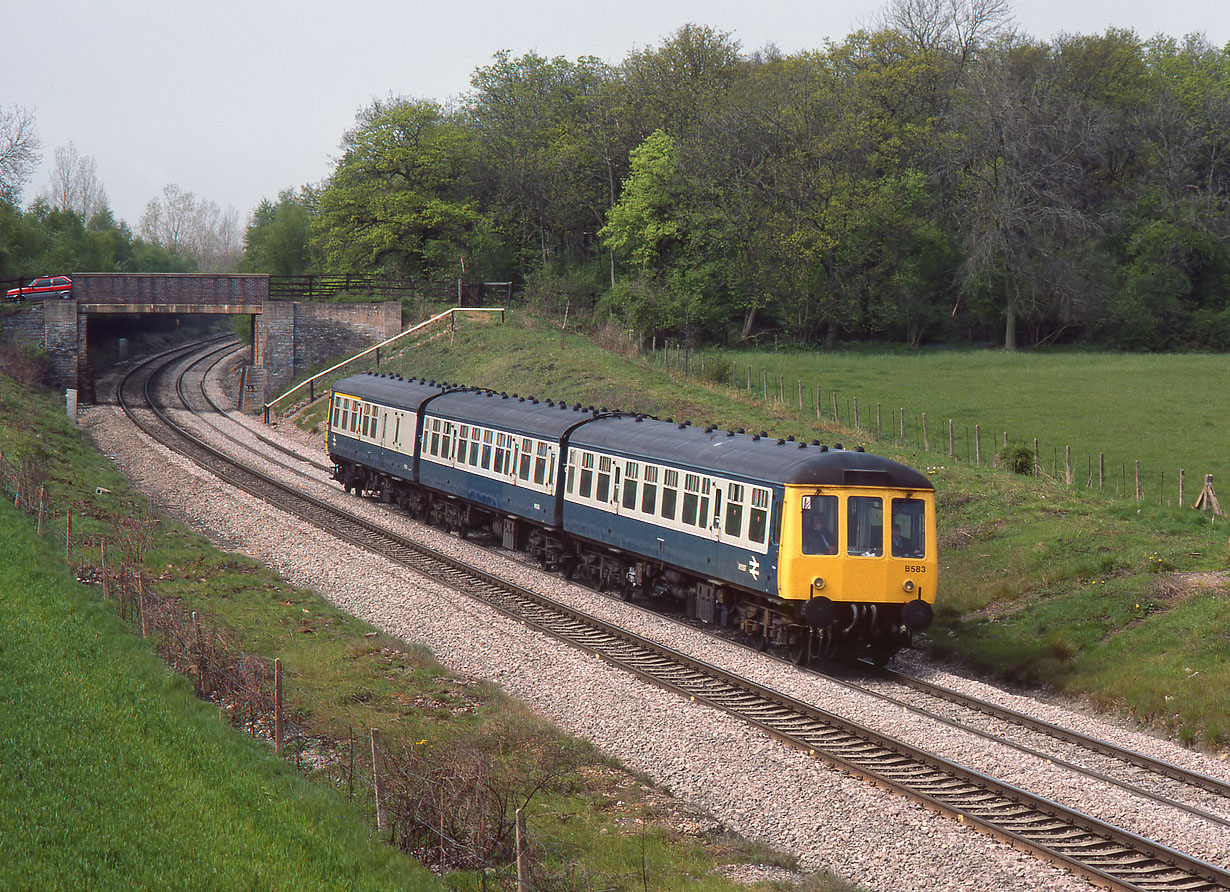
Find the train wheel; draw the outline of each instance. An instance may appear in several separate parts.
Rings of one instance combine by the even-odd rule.
[[[811,663],[811,650],[812,632],[809,628],[795,635],[792,640],[789,649],[792,662],[797,666],[804,667]]]

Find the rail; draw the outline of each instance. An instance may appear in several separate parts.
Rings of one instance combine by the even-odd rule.
[[[310,399],[315,399],[315,385],[316,381],[362,358],[374,353],[377,363],[379,362],[379,350],[412,334],[419,332],[441,321],[447,317],[455,328],[457,313],[499,313],[501,324],[505,318],[505,308],[499,307],[473,308],[454,307],[410,328],[302,381],[289,390],[263,405],[263,416],[265,424],[269,423],[271,409],[278,403],[305,387],[309,389]]]

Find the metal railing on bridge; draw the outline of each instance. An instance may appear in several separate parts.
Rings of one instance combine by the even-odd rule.
[[[454,307],[408,329],[306,379],[279,396],[263,405],[264,422],[269,423],[271,409],[283,400],[303,389],[308,388],[309,400],[315,400],[315,385],[317,381],[372,354],[379,365],[379,351],[413,334],[422,332],[428,328],[447,319],[454,328],[456,324],[456,313],[476,313],[480,314],[499,313],[501,323],[505,318],[505,307],[470,308],[466,307]]]

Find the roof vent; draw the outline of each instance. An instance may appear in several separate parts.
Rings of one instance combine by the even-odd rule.
[[[754,434],[752,438],[755,442],[761,439],[760,435],[758,434]]]
[[[777,445],[783,445],[787,442],[784,438],[779,438],[777,441]]]
[[[811,442],[812,447],[813,446],[819,446],[821,445],[819,440],[814,438]]]
[[[855,450],[860,453],[865,453],[865,448],[862,446],[858,446]]]
[[[793,442],[796,440],[795,439],[794,435],[788,435],[786,439],[789,442]]]
[[[642,422],[644,420],[644,416],[639,414],[635,417],[635,421],[638,423]]]
[[[844,446],[840,443],[836,443],[833,448],[836,450],[842,450]]]
[[[734,437],[735,434],[734,431],[729,431],[728,429],[727,434],[727,438]]]

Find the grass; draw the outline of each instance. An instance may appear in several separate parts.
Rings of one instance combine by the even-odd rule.
[[[204,628],[223,630],[248,656],[283,665],[289,713],[298,731],[287,756],[307,766],[301,774],[273,755],[270,748],[231,728],[219,708],[193,699],[191,683],[171,672],[98,595],[98,589],[73,583],[57,531],[40,541],[12,507],[0,508],[0,536],[6,544],[0,570],[0,678],[0,889],[129,888],[488,889],[509,865],[465,866],[438,879],[387,845],[377,844],[370,799],[366,728],[381,728],[391,773],[408,764],[425,778],[448,779],[475,758],[509,803],[525,801],[538,870],[561,886],[574,877],[585,888],[625,889],[734,890],[742,887],[713,875],[715,865],[763,858],[764,848],[734,838],[678,834],[653,809],[660,796],[582,742],[566,737],[484,682],[451,676],[422,648],[392,638],[334,608],[316,593],[287,585],[261,564],[211,548],[198,534],[155,516],[64,414],[58,400],[27,391],[0,375],[0,448],[7,464],[28,467],[44,480],[51,502],[74,506],[75,561],[98,562],[101,538],[140,557],[154,592],[200,614]],[[829,877],[806,878],[807,888],[847,888]],[[348,777],[345,755],[352,732],[358,768]],[[620,780],[620,795],[610,796],[610,777]]]
[[[174,675],[62,566],[60,553],[34,537],[28,522],[9,505],[0,509],[0,535],[7,547],[0,570],[0,679],[0,826],[5,842],[0,865],[0,887],[7,889],[260,888],[409,890],[444,888],[427,871],[371,838],[359,808],[328,789],[312,784],[260,745],[230,730],[214,707],[197,701],[185,679]]]
[[[957,454],[972,457],[976,424],[981,427],[983,456],[987,459],[1002,446],[1005,431],[1010,444],[1032,445],[1037,437],[1041,463],[1048,473],[1063,476],[1066,447],[1071,447],[1075,477],[1088,483],[1091,467],[1096,487],[1100,454],[1104,455],[1107,491],[1135,495],[1135,461],[1141,461],[1143,488],[1147,501],[1177,504],[1179,471],[1186,469],[1185,499],[1190,506],[1200,492],[1204,473],[1230,483],[1230,461],[1224,448],[1224,420],[1230,413],[1230,393],[1215,384],[1230,376],[1230,354],[1124,354],[1063,351],[1011,353],[997,350],[929,349],[910,352],[857,350],[759,353],[736,351],[711,355],[738,364],[734,372],[745,387],[747,368],[752,368],[752,389],[762,392],[762,371],[768,374],[770,395],[777,395],[779,377],[784,378],[786,401],[797,409],[798,381],[802,379],[805,410],[814,416],[817,384],[822,389],[824,416],[832,418],[832,393],[837,392],[839,414],[848,423],[853,419],[853,399],[858,398],[862,427],[874,427],[877,403],[889,436],[899,436],[900,409],[905,408],[908,440],[919,441],[921,415],[926,412],[932,447],[938,452],[947,451],[947,420],[952,419]]]
[[[814,401],[801,412],[787,400],[764,404],[758,395],[663,370],[662,363],[600,348],[593,342],[514,314],[505,327],[464,327],[384,363],[382,370],[681,419],[852,445],[860,444],[930,472],[939,492],[942,577],[936,627],[919,642],[939,657],[955,659],[1003,679],[1051,688],[1124,714],[1195,745],[1230,746],[1230,706],[1217,694],[1230,683],[1224,581],[1210,573],[1230,564],[1230,521],[1186,509],[1121,499],[1051,479],[1021,476],[887,441],[815,417]],[[1226,357],[962,354],[948,351],[919,357],[872,353],[755,355],[797,379],[822,368],[835,390],[854,385],[891,406],[906,393],[916,394],[914,405],[946,418],[948,408],[967,405],[965,419],[996,427],[1011,412],[1019,430],[1046,426],[1028,413],[1045,409],[1076,432],[1128,449],[1135,444],[1199,468],[1217,468],[1220,443],[1170,436],[1159,447],[1136,435],[1159,408],[1142,410],[1114,377],[1153,381],[1138,388],[1173,387],[1171,398],[1190,407],[1189,428],[1203,429],[1202,419],[1222,411],[1229,396],[1194,386],[1230,363]],[[1091,391],[1098,376],[1099,424],[1080,426],[1082,402],[1072,397],[1073,378]]]

